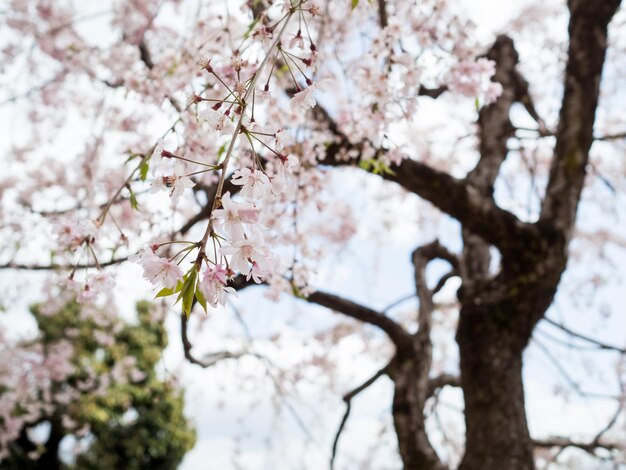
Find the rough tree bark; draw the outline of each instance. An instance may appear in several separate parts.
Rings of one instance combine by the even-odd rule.
[[[488,247],[473,235],[466,232],[462,269],[463,283],[460,299],[462,304],[457,339],[460,350],[461,376],[465,401],[466,449],[460,470],[534,470],[533,447],[526,420],[522,370],[522,355],[534,328],[552,302],[562,273],[567,264],[567,246],[574,223],[584,181],[585,171],[593,136],[593,127],[607,42],[607,25],[620,4],[619,0],[601,2],[569,1],[570,15],[570,40],[564,94],[550,179],[538,227],[542,236],[529,236],[501,242],[502,261],[499,274],[491,279],[487,268],[489,257]],[[507,63],[499,57],[496,79],[502,82],[505,92],[499,101],[481,112],[479,122],[481,129],[481,159],[475,170],[468,176],[468,182],[490,197],[500,163],[506,158],[506,141],[511,131],[506,108],[519,90],[527,90],[526,84],[514,82],[518,74],[502,75]]]

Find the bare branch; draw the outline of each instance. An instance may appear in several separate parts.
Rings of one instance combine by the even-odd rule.
[[[399,323],[381,313],[374,310],[338,296],[320,291],[316,291],[309,295],[305,300],[323,306],[340,313],[363,322],[376,326],[385,332],[399,350],[412,350],[413,346],[413,342],[410,335]]]
[[[330,463],[330,469],[333,470],[338,446],[338,441],[347,421],[351,411],[351,400],[357,395],[375,383],[381,376],[386,375],[389,367],[388,365],[376,372],[373,376],[357,387],[343,396],[343,400],[346,404],[346,408],[333,442]]]
[[[622,132],[620,133],[603,135],[594,137],[594,139],[600,141],[604,141],[617,140],[626,139],[626,132]]]
[[[461,380],[458,375],[450,374],[442,374],[430,379],[429,382],[428,395],[429,397],[434,395],[436,391],[446,386],[457,387],[461,387]]]
[[[544,316],[543,320],[550,324],[569,334],[570,336],[578,338],[594,345],[599,349],[615,351],[622,354],[626,354],[626,349],[604,343],[598,340],[591,338],[587,336],[573,331],[568,328],[562,324]]]
[[[188,337],[187,330],[188,319],[184,312],[181,316],[181,337],[185,358],[191,363],[199,366],[203,368],[209,368],[223,360],[232,359],[238,359],[247,355],[262,358],[262,356],[256,353],[245,351],[238,352],[222,351],[206,354],[203,359],[198,359],[191,353],[192,345]]]
[[[581,387],[578,382],[574,380],[568,372],[564,368],[556,357],[552,353],[549,349],[535,338],[533,339],[534,344],[539,347],[563,378],[569,385],[579,396],[600,399],[619,400],[618,396],[585,391]]]
[[[620,4],[620,0],[607,0],[600,2],[591,2],[584,0],[569,0],[568,5],[570,11],[569,32],[570,39],[564,86],[565,88],[556,136],[556,144],[546,194],[541,211],[541,221],[552,226],[564,235],[565,241],[569,240],[574,222],[584,182],[589,153],[593,140],[593,129],[600,88],[601,78],[607,47],[607,27]]]
[[[387,27],[388,23],[388,19],[386,9],[386,0],[378,0],[378,1],[379,23],[381,28],[383,28]]]
[[[448,90],[448,88],[445,84],[436,88],[429,88],[422,85],[421,84],[417,94],[421,96],[426,96],[435,99]]]
[[[455,269],[454,269],[449,272],[440,278],[438,282],[434,288],[432,289],[432,293],[433,295],[439,292],[444,287],[448,280],[459,276],[459,272]]]
[[[34,271],[68,270],[94,268],[102,268],[119,264],[126,261],[129,257],[122,257],[99,263],[90,263],[70,265],[51,264],[49,265],[34,265],[22,264],[10,262],[0,265],[0,269],[10,269],[32,271]]]
[[[615,444],[607,443],[602,443],[593,441],[588,443],[576,441],[567,438],[559,437],[551,437],[553,438],[541,439],[537,439],[533,440],[533,444],[538,447],[550,448],[557,447],[562,448],[573,447],[581,449],[595,457],[596,457],[595,450],[600,448],[612,451],[621,449],[621,447]]]

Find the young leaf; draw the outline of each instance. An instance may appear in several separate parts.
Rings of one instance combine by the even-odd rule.
[[[226,149],[227,143],[225,142],[226,143],[222,144],[218,150],[217,156],[219,161],[220,158],[225,151]]]
[[[353,11],[358,5],[359,3],[359,0],[352,0],[351,3],[351,7]]]
[[[162,289],[156,294],[155,299],[157,298],[169,296],[174,294],[175,293],[174,289],[165,287],[165,288]]]
[[[207,312],[207,303],[205,298],[203,294],[197,286],[196,290],[195,295],[198,302],[202,307],[205,312],[206,314]]]
[[[184,283],[181,291],[182,303],[183,312],[188,318],[190,314],[193,303],[194,296],[196,289],[196,284],[197,270],[194,264],[194,267],[190,270]]]
[[[174,289],[170,288],[164,288],[162,289],[156,294],[155,299],[157,298],[169,296],[181,291],[183,286],[183,282],[179,281]]]
[[[143,160],[139,166],[139,172],[141,181],[145,181],[146,179],[149,167],[147,160]]]
[[[138,204],[135,193],[131,190],[130,193],[130,204],[132,209],[137,210],[138,210]]]

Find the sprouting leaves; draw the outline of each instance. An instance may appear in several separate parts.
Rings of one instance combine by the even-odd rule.
[[[146,180],[149,168],[149,165],[146,159],[143,159],[139,166],[139,173],[141,181],[145,181]]]
[[[182,309],[184,314],[189,317],[191,310],[193,305],[194,295],[196,291],[197,269],[195,264],[186,275],[185,274],[183,285],[178,297],[177,301],[182,299]]]
[[[386,164],[382,160],[378,159],[362,159],[359,163],[359,167],[367,171],[377,175],[381,175],[386,174],[391,175],[395,175],[395,172]]]

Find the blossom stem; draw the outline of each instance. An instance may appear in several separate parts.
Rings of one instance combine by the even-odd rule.
[[[252,137],[259,142],[269,150],[275,154],[278,155],[280,155],[280,153],[273,149],[259,138],[251,134],[250,133],[251,137]]]
[[[284,22],[281,28],[260,65],[250,81],[249,86],[242,100],[242,108],[241,113],[234,131],[225,157],[221,165],[222,169],[211,210],[211,214],[217,208],[220,201],[229,162],[239,133],[241,128],[247,105],[246,100],[251,91],[254,87],[257,80],[272,54],[273,50],[277,47],[293,13],[297,11],[297,7],[292,7],[289,12],[284,18]],[[196,264],[200,265],[205,252],[206,245],[208,238],[212,231],[212,220],[209,219],[204,235],[200,243],[200,248]],[[301,1],[298,6],[302,3]]]
[[[219,168],[215,165],[208,164],[189,159],[173,154],[172,153],[171,158],[177,159],[185,161],[191,163],[203,166],[210,167],[210,169],[215,170]]]

